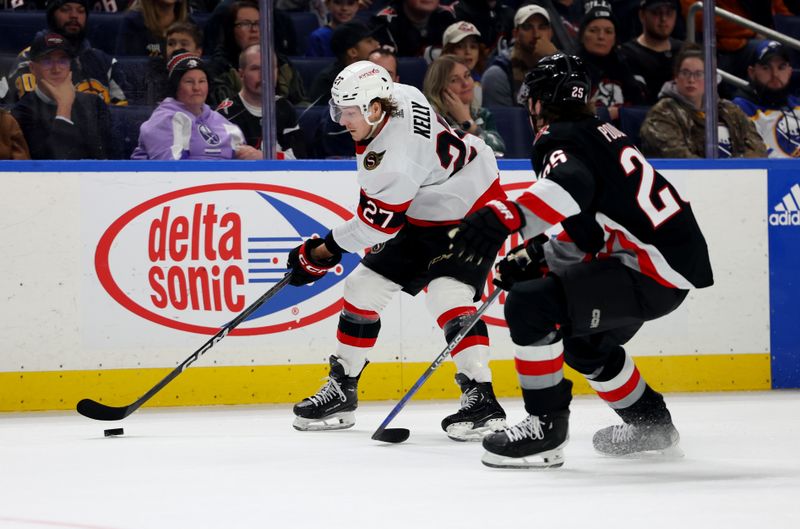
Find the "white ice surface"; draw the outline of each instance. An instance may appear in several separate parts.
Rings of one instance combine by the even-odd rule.
[[[759,393],[689,394],[667,395],[686,456],[679,460],[608,459],[592,452],[591,437],[596,429],[616,422],[616,416],[595,397],[577,397],[572,406],[571,435],[563,468],[546,470],[497,470],[480,464],[481,444],[448,441],[438,422],[457,407],[456,402],[410,402],[390,426],[411,428],[411,439],[400,445],[384,445],[369,438],[394,403],[365,403],[358,409],[355,429],[332,432],[298,432],[292,429],[290,406],[141,409],[120,423],[99,423],[71,413],[0,414],[0,528],[166,529],[337,528],[578,528],[667,528],[788,529],[800,527],[800,391]],[[520,399],[502,400],[513,424],[524,416]],[[103,438],[103,428],[125,427],[124,437]]]

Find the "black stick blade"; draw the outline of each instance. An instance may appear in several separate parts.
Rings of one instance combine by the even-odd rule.
[[[127,417],[130,413],[130,406],[120,407],[113,407],[102,404],[90,399],[82,399],[77,405],[77,411],[82,415],[89,418],[102,421],[117,421]]]
[[[391,429],[377,430],[372,436],[373,440],[389,443],[401,443],[407,440],[410,435],[410,430],[402,428],[389,428]]]

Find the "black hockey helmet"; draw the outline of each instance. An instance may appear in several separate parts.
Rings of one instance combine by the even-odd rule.
[[[591,80],[582,60],[576,56],[559,53],[541,58],[534,68],[527,73],[524,79],[524,83],[527,89],[527,98],[540,101],[546,105],[584,104],[588,102],[591,90]]]

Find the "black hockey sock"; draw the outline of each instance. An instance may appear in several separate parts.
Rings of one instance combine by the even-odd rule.
[[[572,396],[571,392],[573,384],[569,379],[564,378],[556,385],[548,388],[540,389],[523,389],[522,391],[525,409],[529,414],[539,416],[547,414],[555,411],[568,409],[571,402]]]
[[[654,390],[647,384],[641,397],[629,407],[614,410],[622,419],[625,423],[639,425],[669,424],[672,422],[670,413],[667,408],[662,395]]]

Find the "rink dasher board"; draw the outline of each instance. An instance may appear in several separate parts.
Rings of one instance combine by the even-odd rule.
[[[324,231],[352,215],[358,195],[353,162],[265,162],[243,163],[32,162],[0,164],[7,193],[0,199],[5,255],[1,279],[6,297],[2,313],[0,369],[0,410],[72,408],[84,396],[101,397],[116,404],[135,398],[203,343],[216,328],[239,312],[233,301],[252,300],[271,285],[296,237]],[[693,293],[676,313],[647,325],[627,346],[650,383],[667,391],[770,388],[776,366],[797,364],[797,352],[787,351],[787,360],[771,355],[770,342],[797,343],[791,337],[770,335],[770,246],[775,238],[767,219],[774,206],[768,198],[768,172],[791,173],[793,166],[774,162],[711,162],[665,161],[657,165],[691,203],[709,244],[716,285]],[[323,363],[333,349],[343,279],[359,261],[354,255],[326,285],[285,290],[286,295],[217,346],[153,400],[153,405],[268,402],[289,402],[316,388],[327,371]],[[399,295],[383,314],[381,335],[361,387],[364,399],[397,399],[445,344],[441,332],[427,313],[423,298]],[[500,395],[517,394],[512,345],[502,324],[502,299],[489,313],[496,388]],[[200,287],[193,298],[208,310],[163,305],[166,277],[203,280],[203,269],[208,275],[205,299]],[[501,161],[501,180],[512,198],[532,181],[527,161]],[[419,393],[420,399],[457,396],[449,362]],[[577,392],[589,391],[581,377],[574,377]],[[225,300],[224,280],[233,284]],[[268,263],[247,263],[249,259],[266,259]],[[222,289],[215,297],[214,278]]]

